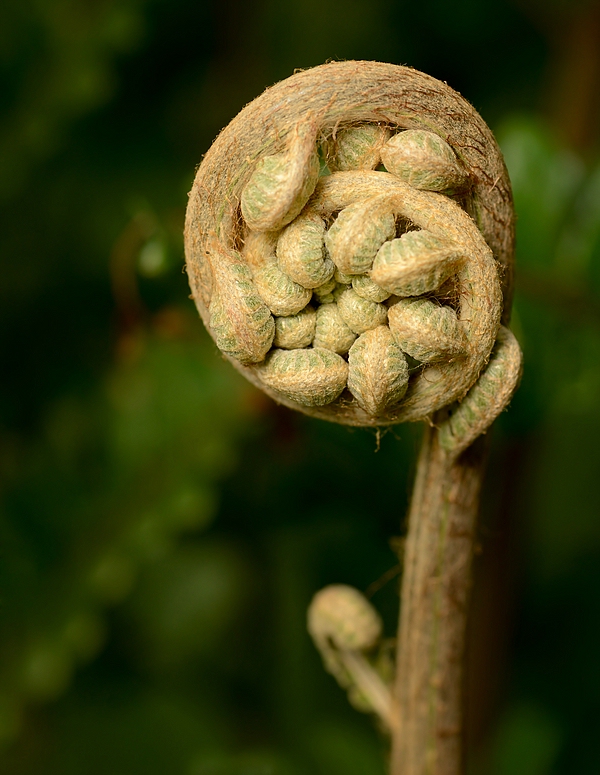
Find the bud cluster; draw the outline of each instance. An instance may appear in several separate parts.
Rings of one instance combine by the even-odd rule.
[[[213,271],[214,286],[209,323],[220,350],[252,369],[263,385],[289,401],[307,407],[319,407],[338,402],[356,404],[373,423],[398,416],[406,395],[431,392],[417,384],[429,365],[450,365],[465,359],[480,347],[469,320],[473,310],[473,292],[461,303],[458,288],[481,281],[470,265],[492,260],[485,242],[455,198],[468,191],[469,176],[447,141],[428,130],[392,130],[388,125],[364,124],[342,128],[319,144],[310,116],[294,128],[285,151],[260,158],[243,190],[240,209],[245,226],[240,254]],[[468,222],[467,233],[456,227],[456,211]],[[429,399],[416,413],[427,414],[436,408]],[[495,334],[499,320],[490,321]],[[499,286],[493,268],[492,284]],[[435,384],[439,372],[431,373]]]

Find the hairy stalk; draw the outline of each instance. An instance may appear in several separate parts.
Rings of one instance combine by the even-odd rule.
[[[409,516],[402,585],[395,690],[396,703],[392,744],[391,775],[459,775],[463,774],[463,682],[465,638],[471,579],[471,571],[477,510],[485,457],[485,442],[480,439],[458,458],[441,448],[436,428],[427,428],[425,432]]]
[[[409,421],[428,421],[409,520],[395,683],[392,687],[384,653],[376,654],[382,628],[378,615],[357,590],[335,584],[316,594],[309,610],[308,627],[326,665],[357,708],[375,713],[392,736],[391,775],[462,775],[462,699],[463,657],[476,512],[486,447],[479,439],[510,400],[520,375],[521,352],[509,329],[514,234],[511,189],[502,157],[490,131],[472,107],[447,85],[409,68],[370,62],[342,62],[300,72],[268,90],[248,106],[220,134],[198,169],[186,216],[186,254],[188,274],[197,308],[219,349],[243,375],[277,401],[314,417],[350,425],[378,427]]]

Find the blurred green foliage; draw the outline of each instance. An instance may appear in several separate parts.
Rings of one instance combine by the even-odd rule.
[[[222,125],[270,82],[328,58],[374,58],[410,64],[447,81],[470,99],[496,129],[513,179],[518,217],[518,284],[513,325],[525,349],[525,375],[518,395],[496,428],[483,509],[470,650],[470,772],[474,775],[554,775],[597,771],[600,762],[594,735],[600,713],[600,497],[597,482],[600,423],[600,168],[593,112],[563,113],[551,103],[580,89],[574,64],[582,51],[597,72],[600,45],[576,44],[578,30],[594,29],[594,3],[433,2],[425,9],[392,1],[256,3],[177,0],[5,1],[0,8],[0,262],[0,339],[4,377],[0,386],[0,623],[0,761],[5,775],[307,775],[376,775],[384,772],[385,741],[369,718],[356,713],[323,669],[306,633],[304,619],[310,596],[327,582],[347,582],[371,593],[393,637],[397,613],[397,535],[401,535],[418,443],[418,428],[398,427],[378,441],[374,435],[296,417],[265,400],[218,357],[188,298],[181,235],[186,198],[195,166]]]

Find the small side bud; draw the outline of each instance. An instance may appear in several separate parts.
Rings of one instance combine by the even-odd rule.
[[[334,676],[341,687],[347,689],[350,702],[359,710],[376,713],[386,728],[392,728],[392,699],[390,690],[369,660],[364,652],[372,649],[380,639],[382,628],[381,618],[369,602],[358,590],[346,585],[332,585],[315,594],[308,611],[308,629],[322,657],[326,670]]]
[[[383,244],[376,256],[371,274],[373,281],[393,294],[404,297],[422,295],[436,290],[460,268],[465,259],[463,250],[453,241],[436,237],[430,232],[423,230],[407,232],[399,238]]]
[[[455,193],[465,188],[468,181],[467,173],[460,164],[453,150],[448,143],[435,133],[423,130],[405,130],[394,135],[382,148],[381,157],[386,170],[415,188],[446,193]]]
[[[337,648],[351,650],[365,650],[374,647],[381,635],[382,625],[380,616],[367,599],[356,589],[348,585],[336,584],[327,587],[315,594],[308,610],[308,630],[316,643],[325,643],[330,640]]]
[[[390,330],[401,349],[412,357],[424,363],[453,359],[465,355],[468,350],[468,342],[465,331],[452,308],[440,305],[426,299],[401,299],[389,309],[388,316]]]
[[[364,411],[375,417],[403,398],[407,390],[409,375],[407,362],[401,349],[387,326],[380,326],[361,335],[350,348],[349,360],[348,388]]]

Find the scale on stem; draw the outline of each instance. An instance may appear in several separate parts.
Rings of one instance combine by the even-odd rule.
[[[520,377],[522,354],[509,328],[514,232],[510,185],[502,157],[489,129],[471,106],[447,85],[409,68],[370,62],[342,62],[303,71],[269,89],[247,107],[220,134],[199,167],[189,201],[185,232],[187,268],[196,305],[217,346],[239,371],[278,402],[316,417],[349,425],[380,427],[407,421],[428,422],[410,514],[404,570],[395,686],[387,688],[370,664],[364,647],[350,648],[316,624],[336,620],[360,609],[359,624],[348,622],[349,630],[374,619],[350,589],[339,585],[318,594],[311,608],[308,625],[330,671],[381,718],[392,734],[392,775],[459,775],[462,771],[462,659],[475,520],[485,447],[478,439],[508,403]],[[317,614],[326,603],[327,617]]]

